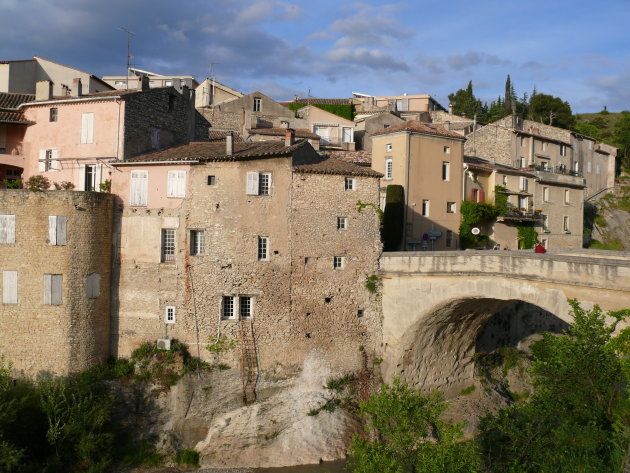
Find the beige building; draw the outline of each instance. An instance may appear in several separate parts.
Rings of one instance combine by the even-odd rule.
[[[463,152],[465,138],[454,132],[450,132],[439,126],[426,123],[409,121],[374,133],[372,137],[372,169],[384,174],[381,191],[381,208],[384,208],[384,198],[386,186],[392,184],[402,185],[405,190],[406,213],[405,213],[403,250],[441,250],[458,249],[458,233],[461,216],[459,208],[462,200],[463,184]]]
[[[195,90],[199,85],[193,76],[185,75],[164,75],[135,68],[129,68],[128,75],[112,76],[103,76],[102,80],[112,88],[118,90],[133,89],[142,77],[147,77],[149,81],[148,83],[150,88],[172,87],[182,93],[185,86],[190,90]]]
[[[333,148],[347,150],[351,151],[355,149],[355,141],[354,137],[355,123],[351,120],[339,116],[322,109],[314,105],[308,105],[297,110],[296,115],[307,123],[307,128],[320,137],[320,146],[323,148]]]
[[[405,122],[396,113],[388,111],[383,112],[367,113],[361,113],[357,114],[354,120],[355,124],[355,133],[356,149],[359,150],[371,151],[372,147],[372,134],[383,129]]]
[[[353,102],[357,108],[357,112],[366,112],[378,110],[386,110],[400,113],[402,118],[409,120],[414,120],[429,121],[429,112],[437,110],[444,110],[446,109],[428,94],[407,94],[383,96],[374,96],[353,92]]]
[[[216,106],[222,103],[233,99],[242,97],[244,94],[221,83],[212,78],[207,78],[199,84],[195,90],[196,100],[195,106],[199,108]]]

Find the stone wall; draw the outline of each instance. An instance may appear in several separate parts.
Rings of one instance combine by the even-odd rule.
[[[57,191],[33,192],[22,190],[3,190],[0,194],[0,215],[16,215],[15,244],[0,244],[0,271],[18,271],[18,304],[2,304],[0,323],[0,354],[12,363],[15,372],[31,376],[43,373],[66,374],[86,369],[95,363],[106,360],[109,354],[109,302],[111,255],[112,195],[92,192]],[[62,305],[44,305],[44,274],[62,275]],[[67,241],[65,245],[49,245],[49,216],[67,216]],[[90,299],[86,292],[86,277],[95,273],[100,276],[100,296]]]
[[[512,149],[513,131],[498,124],[492,123],[477,129],[476,131],[468,135],[464,148],[465,155],[480,157],[509,165],[514,165],[514,159]]]

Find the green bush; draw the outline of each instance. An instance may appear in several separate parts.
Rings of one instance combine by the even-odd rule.
[[[6,189],[20,189],[22,185],[20,179],[5,179],[4,178],[3,183]]]
[[[517,225],[517,232],[519,243],[519,249],[532,249],[537,244],[538,240],[538,234],[535,229],[534,225]]]
[[[178,451],[176,457],[174,458],[174,462],[180,465],[184,465],[196,467],[199,467],[199,454],[197,451],[190,449],[182,449]]]
[[[32,176],[26,181],[25,188],[30,191],[43,191],[49,189],[51,185],[50,181],[46,177],[39,175]]]
[[[403,237],[404,213],[406,211],[404,199],[404,188],[400,185],[387,185],[385,208],[383,216],[382,238],[384,246],[384,251],[396,251],[398,248]]]

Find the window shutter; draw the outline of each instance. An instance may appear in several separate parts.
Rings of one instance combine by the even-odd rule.
[[[168,171],[167,178],[167,197],[173,197],[175,194],[175,190],[176,172],[174,171]]]
[[[247,172],[247,182],[246,195],[258,195],[259,191],[259,174],[256,172]]]
[[[471,189],[470,192],[470,200],[471,202],[475,202],[475,189]]]
[[[186,171],[168,171],[167,197],[185,197],[185,189]]]
[[[52,301],[51,297],[52,291],[52,275],[50,274],[44,274],[44,304],[47,305],[51,305]]]
[[[131,205],[136,206],[146,206],[147,204],[148,175],[147,171],[132,171],[131,176]]]
[[[38,171],[41,172],[45,172],[46,170],[46,166],[45,162],[46,156],[46,150],[44,149],[40,149],[39,154],[39,164]]]
[[[93,143],[93,133],[94,113],[83,113],[82,115],[81,144],[86,144]]]
[[[484,190],[483,189],[479,189],[479,195],[478,193],[479,202],[485,202]]]
[[[78,191],[85,191],[85,184],[86,166],[84,165],[79,165]]]
[[[17,271],[3,271],[3,304],[17,304]]]
[[[51,275],[51,305],[62,305],[62,275]]]
[[[186,172],[184,171],[178,171],[178,176],[179,174],[178,180],[177,195],[181,197],[185,197]]]
[[[94,167],[94,191],[100,191],[100,185],[102,181],[102,165],[97,163]]]
[[[9,244],[15,244],[15,224],[16,220],[15,215],[0,215],[0,243]]]
[[[52,151],[51,164],[51,169],[56,170],[61,170],[61,168],[60,164],[58,160],[59,156],[59,152],[57,149],[53,149]]]
[[[400,111],[408,111],[409,109],[409,99],[405,98],[406,99],[402,99],[402,110]]]
[[[86,277],[86,293],[88,298],[98,298],[100,295],[100,275],[96,273],[92,273]]]
[[[57,245],[57,216],[49,216],[49,244],[52,245]]]
[[[56,245],[66,245],[67,221],[67,216],[56,216]]]

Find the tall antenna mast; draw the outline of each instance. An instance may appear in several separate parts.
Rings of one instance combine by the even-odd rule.
[[[131,36],[137,35],[133,32],[123,27],[119,27],[119,29],[127,34],[127,71],[126,88],[128,89],[129,84],[129,80],[131,61],[132,57],[131,54]]]

